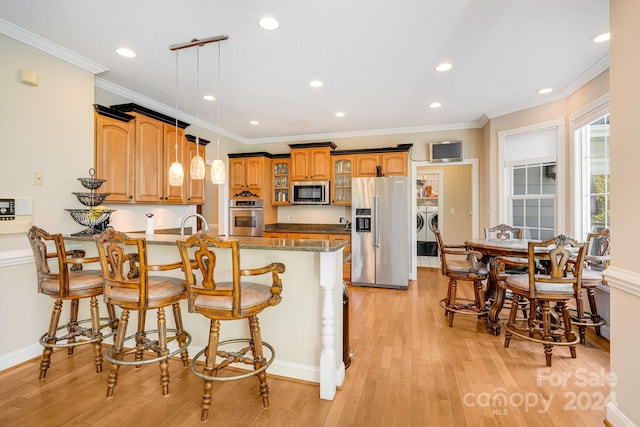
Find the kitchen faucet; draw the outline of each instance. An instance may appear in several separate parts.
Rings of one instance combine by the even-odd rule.
[[[182,218],[181,222],[180,233],[182,239],[184,236],[184,227],[186,220],[190,218],[191,217],[196,217],[201,219],[204,225],[202,230],[208,231],[209,228],[206,219],[200,214],[196,213],[193,213],[186,215]],[[197,221],[196,224],[195,231],[197,231]]]

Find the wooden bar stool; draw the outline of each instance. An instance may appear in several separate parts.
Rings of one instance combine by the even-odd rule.
[[[262,268],[240,269],[240,256],[238,240],[223,241],[205,231],[201,231],[184,240],[178,240],[187,287],[189,311],[193,313],[199,313],[210,319],[209,339],[207,347],[194,356],[192,362],[192,371],[205,382],[201,406],[201,421],[207,421],[212,398],[213,381],[230,381],[257,375],[259,382],[259,389],[264,409],[269,406],[269,393],[266,370],[275,358],[275,352],[272,346],[262,340],[259,323],[257,315],[265,308],[279,304],[281,300],[282,285],[279,274],[286,270],[283,263],[272,263]],[[240,338],[220,342],[220,320],[248,319],[250,338]],[[233,363],[252,364],[253,370],[246,373],[219,377],[218,373]],[[271,273],[271,285],[242,281],[240,277],[261,275]],[[213,274],[219,260],[229,262],[224,281]],[[221,348],[234,343],[249,343],[236,351],[226,351]],[[204,369],[198,368],[196,362],[204,353],[205,357]],[[268,348],[271,354],[268,360],[263,356],[263,346]],[[199,272],[201,283],[196,282],[195,272]]]
[[[447,296],[440,301],[440,306],[445,310],[445,314],[449,319],[449,327],[453,326],[454,314],[474,315],[483,320],[486,329],[488,325],[488,308],[485,303],[484,287],[482,282],[488,278],[489,273],[485,264],[479,261],[483,255],[470,249],[463,245],[445,245],[439,230],[432,227],[439,249],[441,261],[441,270],[443,275],[449,278]],[[457,286],[459,280],[473,283],[474,300],[457,298]]]
[[[112,364],[108,380],[107,397],[112,397],[118,378],[118,372],[121,365],[137,366],[158,362],[160,369],[160,380],[163,395],[169,394],[169,382],[168,359],[180,353],[184,367],[188,367],[188,356],[187,347],[191,341],[191,335],[184,331],[179,302],[186,294],[184,279],[149,275],[154,271],[167,271],[181,268],[182,264],[178,262],[164,265],[148,265],[146,238],[132,238],[109,227],[105,232],[95,236],[102,268],[105,302],[122,307],[118,331],[113,344],[106,353],[107,358]],[[136,334],[126,336],[130,310],[139,312]],[[157,309],[157,330],[149,330],[145,328],[146,311]],[[167,329],[164,307],[172,306],[175,325],[175,329]],[[130,340],[135,340],[135,347],[125,350],[124,343]],[[177,341],[179,346],[171,352],[167,344],[172,341]],[[167,336],[168,331],[174,335]],[[149,358],[148,353],[154,356]]]
[[[562,235],[543,241],[528,241],[528,272],[523,274],[505,274],[500,277],[501,284],[513,293],[514,300],[527,299],[533,313],[525,320],[516,320],[518,304],[512,304],[506,327],[504,347],[508,348],[512,337],[517,337],[544,345],[547,366],[552,367],[552,346],[569,346],[572,359],[576,357],[576,345],[579,341],[572,329],[572,323],[567,302],[581,293],[582,275],[586,245]],[[562,317],[562,322],[553,322],[551,303],[555,303]],[[535,263],[542,260],[549,266],[547,271],[539,272]],[[509,264],[513,261],[507,258],[496,258],[496,265]],[[539,313],[534,315],[533,307],[538,308]],[[505,271],[502,267],[498,271]]]
[[[101,270],[84,270],[83,265],[98,262],[98,258],[86,258],[83,250],[66,251],[62,234],[51,234],[40,228],[34,226],[26,233],[33,251],[37,274],[38,291],[55,299],[48,331],[40,337],[40,342],[44,349],[40,369],[40,380],[45,379],[50,364],[52,351],[57,348],[67,348],[68,355],[73,355],[75,346],[93,344],[95,368],[97,373],[102,372],[102,340],[113,335],[118,325],[113,305],[107,305],[110,318],[100,319],[97,296],[103,293]],[[89,299],[90,319],[78,320],[79,302],[83,299]],[[63,301],[71,301],[69,321],[59,327]],[[106,327],[111,327],[110,333],[103,335],[101,331]],[[55,259],[55,265],[48,264],[50,259]],[[61,330],[67,330],[63,335],[57,335]],[[90,323],[90,327],[83,327],[83,323]],[[100,322],[109,320],[104,325]]]
[[[582,274],[582,289],[586,290],[589,307],[589,311],[584,310],[584,305],[582,299],[582,295],[576,295],[576,308],[571,317],[573,324],[578,327],[581,344],[586,344],[586,327],[593,327],[597,336],[601,336],[601,332],[600,328],[606,323],[598,313],[594,291],[600,285],[606,285],[606,280],[602,273],[609,267],[610,259],[609,253],[610,243],[610,233],[609,229],[605,229],[599,232],[587,234],[587,249],[585,257],[585,264]]]

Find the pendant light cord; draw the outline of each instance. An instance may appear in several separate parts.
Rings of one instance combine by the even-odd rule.
[[[197,46],[196,65],[196,97],[195,95],[196,101],[196,117],[199,121],[199,91],[200,57],[200,52],[199,54],[200,45]],[[199,131],[196,127],[196,156],[199,156]]]
[[[175,79],[176,93],[175,105],[176,115],[176,140],[175,145],[176,163],[178,160],[178,106],[178,84],[179,78],[178,80],[179,66],[179,51],[176,51],[176,81]]]
[[[220,67],[221,49],[221,43],[218,43],[218,57],[217,66],[218,70],[217,75],[218,97],[217,114],[218,127],[217,150],[217,159],[220,159],[220,153],[219,155],[220,147],[220,141],[219,137],[220,127],[220,105],[222,97],[221,94],[221,87],[220,83],[221,79],[220,73],[221,65]]]

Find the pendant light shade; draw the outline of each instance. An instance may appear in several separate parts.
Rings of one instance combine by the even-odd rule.
[[[224,184],[226,177],[226,170],[224,162],[219,159],[213,161],[211,168],[211,182],[214,184]]]
[[[199,151],[199,144],[198,142],[199,138],[196,138],[196,154],[191,160],[190,167],[190,171],[191,179],[198,180],[203,180],[205,177],[205,163],[204,159],[200,156]]]
[[[176,161],[171,164],[168,177],[170,186],[182,186],[184,179],[184,172],[183,167],[181,163]]]

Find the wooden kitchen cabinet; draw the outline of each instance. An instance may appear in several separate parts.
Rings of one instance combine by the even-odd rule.
[[[266,157],[261,155],[257,156],[245,156],[234,154],[229,154],[229,181],[231,198],[245,198],[249,197],[256,198],[263,198],[265,193],[269,194],[271,181],[269,164]]]
[[[330,154],[331,150],[337,147],[331,142],[327,143],[299,144],[290,144],[291,150],[290,181],[319,180],[329,180],[331,175]]]
[[[104,202],[121,203],[134,202],[135,156],[135,117],[123,113],[110,115],[99,114],[97,110],[94,114],[95,148],[94,155],[95,177],[107,181],[100,187],[100,192],[109,193]]]
[[[373,153],[359,154],[355,156],[356,159],[355,176],[360,177],[373,177],[377,176],[377,170],[379,166],[381,176],[408,176],[408,156],[407,152],[389,152],[387,153]]]
[[[344,247],[344,257],[349,259],[343,263],[343,279],[346,283],[351,284],[351,258],[350,260],[351,253],[351,236],[342,234],[328,234],[328,240],[345,240],[349,243]]]
[[[96,177],[108,180],[101,189],[110,194],[105,201],[123,203],[186,204],[203,203],[204,193],[189,183],[189,159],[186,152],[188,146],[184,131],[189,124],[170,117],[135,104],[121,104],[108,107],[95,105],[96,116],[95,125],[95,160]],[[182,164],[185,175],[183,186],[170,186],[168,180],[169,167],[177,159]],[[187,191],[202,193],[201,202],[187,201]],[[176,140],[179,149],[176,157]]]
[[[271,164],[272,178],[272,205],[289,205],[290,203],[289,173],[290,169],[290,158],[278,158],[272,160]]]
[[[339,156],[331,156],[331,200],[331,204],[336,205],[351,205],[351,180],[354,167],[354,156],[351,155]]]
[[[176,127],[138,113],[132,113],[136,118],[136,180],[135,199],[139,202],[170,203],[183,203],[185,199],[185,185],[179,186],[170,186],[168,180],[168,173],[170,166],[177,159],[182,163],[186,180],[189,169],[186,163],[186,142],[183,129],[178,129],[176,134]],[[176,157],[176,143],[178,148]]]

